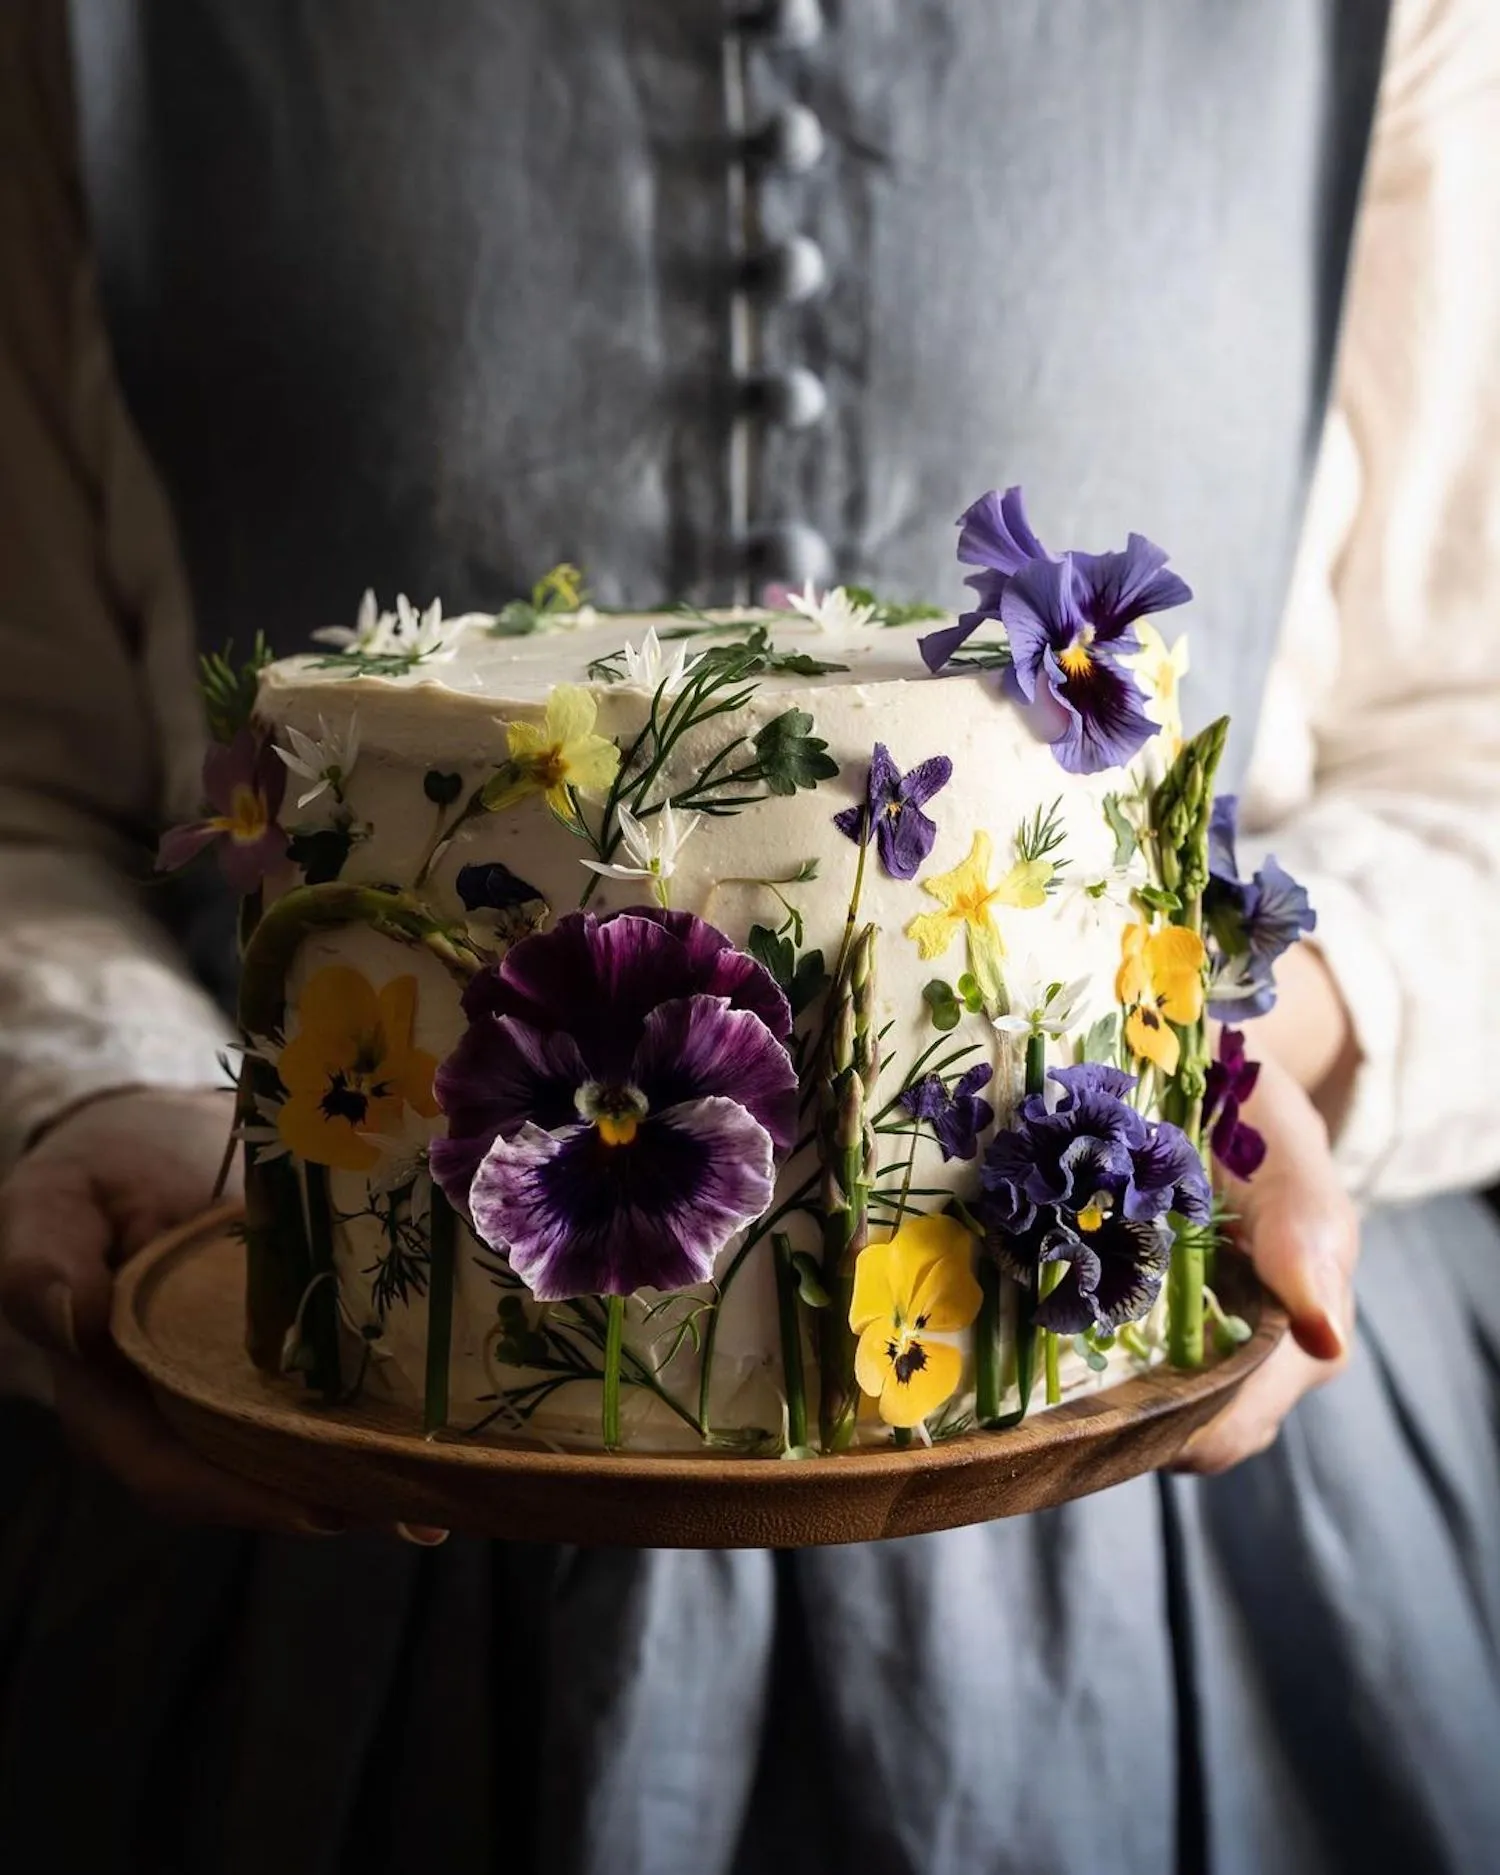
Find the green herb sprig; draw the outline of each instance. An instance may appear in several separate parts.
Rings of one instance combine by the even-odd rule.
[[[257,632],[248,657],[237,664],[234,659],[232,639],[222,651],[201,656],[199,662],[199,686],[211,735],[216,742],[227,743],[250,724],[256,699],[260,674],[274,658],[262,632]]]

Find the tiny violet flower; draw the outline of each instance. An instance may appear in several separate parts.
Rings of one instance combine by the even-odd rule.
[[[356,762],[359,749],[358,717],[351,715],[347,728],[329,730],[323,718],[319,716],[318,733],[316,739],[288,723],[283,730],[291,746],[274,745],[276,754],[290,772],[313,784],[298,796],[296,806],[302,809],[331,789],[336,799],[343,802],[345,788]]]
[[[925,803],[946,786],[952,775],[952,762],[945,754],[928,758],[902,776],[884,743],[875,743],[869,769],[865,804],[840,811],[832,817],[839,830],[855,841],[874,832],[881,864],[890,876],[904,880],[912,879],[932,850],[938,830],[935,823],[923,810]]]
[[[680,692],[692,671],[687,645],[680,642],[670,654],[663,647],[654,627],[649,627],[639,646],[629,642],[622,647],[620,654],[626,669],[625,687],[670,699]]]
[[[213,812],[202,821],[171,829],[162,837],[155,862],[157,871],[177,870],[211,844],[217,843],[224,876],[239,894],[253,892],[287,855],[287,836],[277,819],[285,792],[287,774],[271,745],[247,728],[238,732],[231,743],[210,745],[203,767],[204,796]]]
[[[993,1026],[999,1033],[1020,1036],[1043,1035],[1058,1039],[1066,1035],[1075,1022],[1080,1002],[1090,988],[1089,978],[1082,978],[1066,983],[1046,980],[1035,966],[1024,966],[1008,973],[1007,994],[1011,1007],[1008,1013],[994,1018]]]
[[[1291,945],[1317,925],[1306,891],[1269,855],[1249,881],[1240,880],[1236,852],[1237,797],[1225,795],[1215,798],[1210,824],[1208,885],[1204,895],[1203,916],[1211,938],[1209,1012],[1223,1021],[1243,1021],[1266,1013],[1275,1003],[1274,964]]]
[[[855,601],[844,586],[836,586],[819,597],[810,579],[801,593],[789,590],[786,595],[787,608],[798,613],[824,631],[839,633],[868,626],[875,618],[876,606]]]
[[[348,655],[364,658],[404,659],[412,665],[450,659],[456,651],[458,639],[468,622],[467,616],[444,621],[440,601],[435,600],[419,614],[405,595],[398,595],[395,612],[380,612],[373,591],[367,590],[362,598],[354,627],[328,626],[312,632],[313,639]]]
[[[980,1096],[993,1078],[994,1070],[989,1064],[979,1063],[967,1070],[950,1092],[938,1074],[928,1074],[898,1095],[898,1104],[915,1120],[929,1122],[945,1160],[972,1160],[978,1152],[978,1137],[994,1120],[993,1104]]]
[[[668,883],[676,871],[680,852],[702,821],[702,815],[692,812],[679,815],[668,801],[649,821],[640,819],[622,804],[617,809],[618,822],[629,864],[582,860],[583,866],[601,876],[615,879],[650,881],[659,904],[668,905]]]
[[[982,1292],[973,1271],[974,1240],[959,1220],[939,1214],[907,1218],[889,1239],[866,1247],[857,1258],[848,1324],[858,1337],[854,1374],[861,1391],[877,1400],[880,1417],[889,1426],[915,1428],[956,1391],[963,1377],[964,1352],[953,1338],[974,1323],[982,1303]]]
[[[1221,1032],[1217,1057],[1207,1070],[1202,1118],[1205,1126],[1210,1126],[1210,1144],[1215,1158],[1236,1178],[1247,1181],[1258,1170],[1268,1150],[1263,1135],[1240,1117],[1242,1105],[1250,1099],[1259,1078],[1260,1064],[1246,1058],[1243,1032],[1226,1026]]]

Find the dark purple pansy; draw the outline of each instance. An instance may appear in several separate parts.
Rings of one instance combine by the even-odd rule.
[[[1203,1111],[1204,1125],[1211,1125],[1210,1140],[1212,1152],[1225,1169],[1240,1180],[1248,1180],[1260,1167],[1267,1151],[1265,1137],[1240,1117],[1242,1105],[1250,1099],[1258,1080],[1261,1064],[1246,1058],[1243,1032],[1227,1027],[1221,1031],[1217,1057],[1207,1070]]]
[[[1210,935],[1209,1011],[1221,1021],[1243,1021],[1266,1013],[1275,1003],[1274,963],[1291,945],[1317,925],[1306,891],[1269,855],[1249,881],[1240,880],[1236,852],[1237,797],[1223,794],[1214,800],[1210,826],[1209,853],[1210,876],[1203,903],[1203,916]]]
[[[937,1074],[929,1074],[900,1094],[897,1103],[916,1120],[929,1122],[939,1143],[944,1161],[973,1159],[978,1151],[978,1137],[994,1120],[994,1108],[981,1094],[993,1078],[993,1067],[982,1062],[969,1069],[950,1091]]]
[[[459,869],[455,882],[457,893],[467,912],[482,910],[504,911],[543,899],[540,890],[521,878],[501,862],[467,864]]]
[[[1002,494],[991,489],[960,516],[959,562],[979,569],[965,580],[976,591],[977,604],[953,625],[919,639],[919,650],[930,671],[937,673],[986,618],[998,618],[1000,601],[1007,581],[1028,562],[1049,557],[1027,521],[1021,488],[1015,485]]]
[[[545,933],[525,938],[465,990],[468,1030],[437,1072],[435,1088],[449,1131],[429,1149],[432,1172],[448,1196],[539,1299],[677,1289],[709,1279],[719,1250],[771,1200],[777,1156],[790,1150],[797,1121],[797,1084],[786,1045],[792,1018],[785,998],[767,972],[714,929],[687,913],[637,908],[602,918],[576,912]]]
[[[863,830],[874,830],[880,861],[889,875],[902,880],[912,879],[933,848],[937,831],[934,821],[922,811],[924,804],[947,784],[952,774],[951,760],[943,755],[928,758],[902,776],[884,743],[875,743],[868,773],[866,803],[837,812],[833,823],[850,838],[859,841]]]
[[[1033,1093],[1022,1102],[1013,1125],[996,1135],[987,1148],[982,1175],[988,1246],[1001,1267],[1026,1287],[1035,1288],[1043,1263],[1062,1261],[1069,1266],[1055,1289],[1036,1308],[1038,1324],[1062,1335],[1115,1327],[1144,1315],[1156,1298],[1173,1243],[1168,1211],[1199,1223],[1210,1217],[1210,1188],[1201,1161],[1180,1129],[1165,1122],[1149,1122],[1126,1101],[1135,1079],[1111,1067],[1089,1063],[1048,1075],[1065,1091],[1050,1112],[1046,1096]]]
[[[216,841],[223,872],[234,890],[243,894],[255,890],[287,854],[287,835],[278,822],[288,772],[270,743],[245,727],[228,743],[212,743],[205,758],[202,774],[204,796],[212,812],[202,820],[169,830],[161,839],[155,863],[157,871],[176,870]]]

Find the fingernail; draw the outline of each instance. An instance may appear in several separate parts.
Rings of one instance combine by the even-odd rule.
[[[1325,1344],[1326,1352],[1319,1350],[1323,1358],[1333,1360],[1342,1358],[1348,1348],[1351,1301],[1347,1280],[1337,1268],[1324,1265],[1315,1269],[1312,1286],[1320,1307],[1317,1319],[1319,1339]]]
[[[76,1333],[73,1300],[69,1286],[63,1279],[57,1279],[48,1286],[42,1296],[41,1309],[46,1342],[53,1351],[77,1359],[80,1353]]]
[[[450,1534],[448,1530],[443,1528],[398,1522],[394,1527],[396,1534],[404,1541],[422,1547],[435,1547],[445,1542]]]

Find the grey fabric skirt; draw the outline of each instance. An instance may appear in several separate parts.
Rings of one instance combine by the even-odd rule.
[[[777,1554],[542,1550],[454,1541],[428,1553],[375,1537],[296,1542],[160,1528],[63,1454],[45,1415],[11,1406],[0,1419],[0,1864],[128,1875],[391,1875],[541,1870],[547,1875],[1068,1875],[1402,1870],[1470,1875],[1500,1862],[1500,1231],[1478,1200],[1453,1198],[1369,1220],[1357,1354],[1346,1378],[1303,1403],[1275,1450],[1220,1481],[1144,1480],[1051,1513],[933,1537],[837,1550]]]

